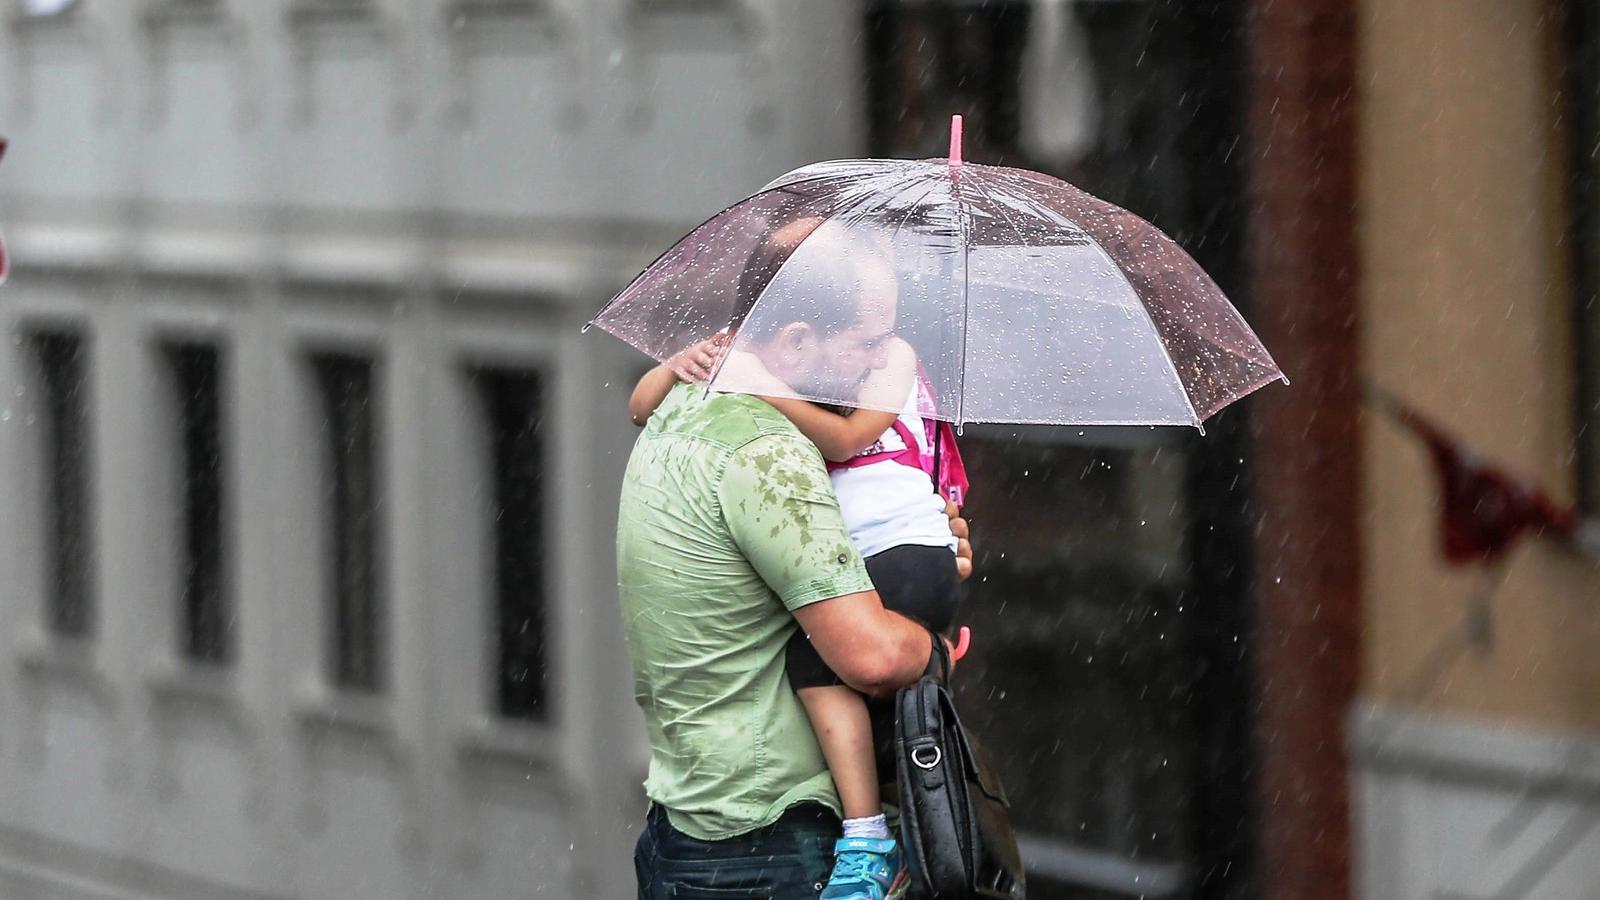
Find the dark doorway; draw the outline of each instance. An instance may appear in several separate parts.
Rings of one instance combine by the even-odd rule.
[[[970,427],[961,443],[974,481],[969,510],[977,541],[979,574],[966,588],[964,616],[976,640],[958,688],[964,709],[1003,771],[1030,870],[1030,898],[1235,898],[1253,895],[1253,819],[1250,811],[1252,700],[1246,409],[1237,406],[1207,423],[1206,437],[1180,429]],[[1122,1],[1060,4],[876,3],[867,10],[870,152],[882,156],[939,156],[945,151],[950,113],[964,114],[969,162],[1022,166],[1054,174],[1147,218],[1179,240],[1248,315],[1244,274],[1244,39],[1241,3]]]

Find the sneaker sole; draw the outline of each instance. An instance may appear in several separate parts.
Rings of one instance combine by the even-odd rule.
[[[902,868],[886,894],[884,900],[903,900],[909,889],[911,880],[907,869]]]

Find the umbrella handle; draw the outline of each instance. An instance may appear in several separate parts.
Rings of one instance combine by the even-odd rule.
[[[951,124],[949,158],[949,166],[953,169],[959,168],[962,163],[962,115],[952,115]]]
[[[964,657],[969,650],[971,634],[970,628],[966,626],[961,626],[958,631],[957,641],[952,651],[952,660],[958,661]]]

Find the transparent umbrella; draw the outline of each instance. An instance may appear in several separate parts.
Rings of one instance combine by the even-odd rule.
[[[954,119],[948,160],[835,160],[798,168],[709,219],[665,252],[590,321],[659,361],[720,333],[728,349],[708,382],[712,390],[788,396],[841,406],[875,406],[857,395],[873,363],[874,342],[889,330],[915,349],[925,389],[917,392],[921,414],[946,421],[1088,425],[1189,425],[1197,427],[1222,407],[1275,379],[1287,380],[1254,333],[1206,273],[1174,241],[1137,216],[1056,179],[1033,171],[963,163],[960,153],[960,117]]]

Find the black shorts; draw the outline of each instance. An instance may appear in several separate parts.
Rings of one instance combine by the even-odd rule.
[[[906,616],[940,633],[948,633],[954,622],[957,610],[959,578],[956,571],[954,554],[946,547],[903,545],[886,550],[865,559],[866,568],[885,608]],[[798,630],[786,647],[786,669],[793,689],[842,684],[840,680],[821,658],[805,635]]]

